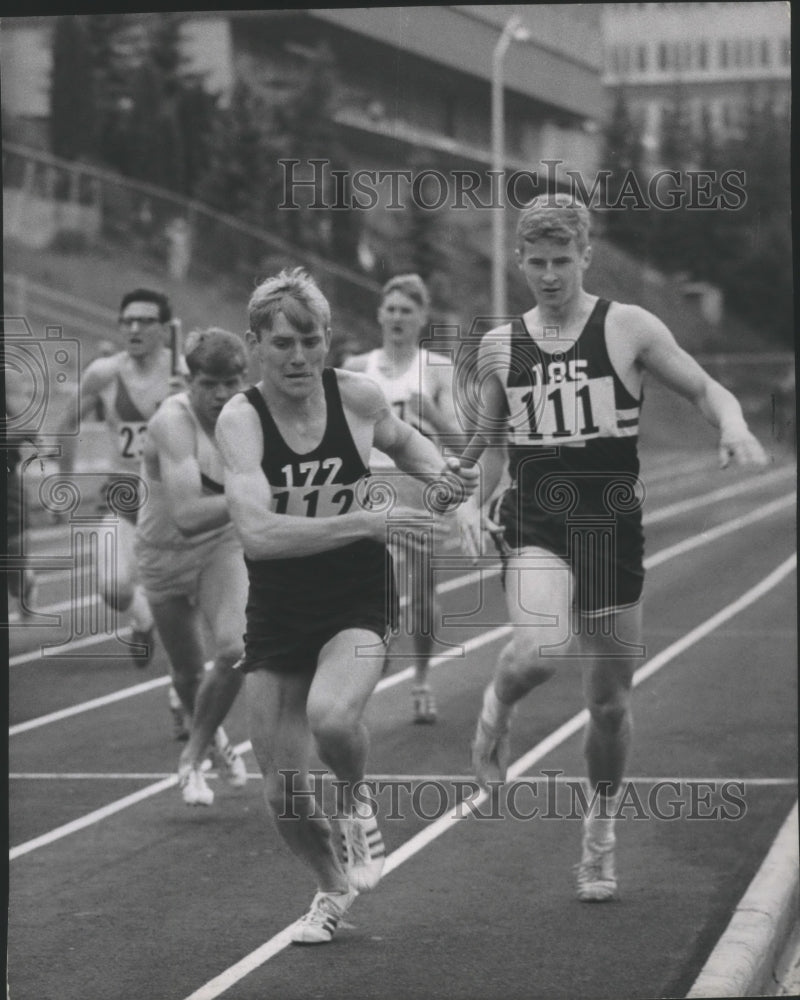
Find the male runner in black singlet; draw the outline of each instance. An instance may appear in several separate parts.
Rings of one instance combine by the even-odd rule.
[[[395,415],[377,384],[364,375],[323,367],[331,336],[329,304],[313,281],[299,269],[264,281],[250,297],[248,339],[261,369],[262,381],[227,404],[218,418],[216,435],[225,466],[225,489],[232,520],[243,542],[250,579],[244,666],[252,746],[265,778],[265,795],[281,836],[315,872],[319,885],[310,910],[294,927],[293,941],[306,944],[328,942],[359,890],[372,888],[380,878],[385,853],[372,802],[365,800],[363,785],[368,737],[360,716],[384,668],[386,635],[397,605],[386,547],[386,512],[368,509],[366,481],[372,444],[388,454],[400,469],[416,475],[439,478],[448,469],[434,444]],[[312,737],[319,755],[342,784],[345,815],[341,820],[344,859],[333,840],[330,822],[316,812],[307,774]],[[474,491],[478,473],[472,468],[457,472],[463,497]],[[410,509],[394,513],[420,517]],[[459,464],[450,459],[450,476]]]
[[[732,460],[743,465],[765,465],[766,454],[748,429],[737,400],[682,350],[661,321],[641,307],[605,301],[583,290],[583,276],[591,258],[588,210],[564,194],[540,197],[521,214],[517,229],[517,262],[538,304],[514,322],[489,331],[482,340],[478,361],[483,395],[478,429],[496,445],[483,454],[483,500],[490,499],[501,475],[505,443],[511,482],[487,526],[496,534],[504,529],[504,584],[513,637],[500,655],[493,680],[487,687],[473,745],[473,767],[482,785],[504,781],[510,754],[508,731],[513,704],[576,656],[582,665],[589,720],[584,741],[592,805],[585,820],[577,892],[582,901],[604,901],[616,896],[613,819],[628,752],[631,726],[630,692],[636,656],[631,647],[640,645],[643,544],[637,441],[643,375],[648,372],[693,403],[718,430],[721,466]]]

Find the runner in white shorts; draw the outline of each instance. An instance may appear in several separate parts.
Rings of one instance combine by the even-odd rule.
[[[214,795],[203,774],[202,765],[212,741],[232,785],[241,786],[248,780],[244,763],[233,749],[221,727],[242,683],[236,667],[243,651],[247,578],[242,549],[231,524],[223,491],[221,459],[213,436],[218,415],[226,402],[242,388],[247,361],[243,340],[226,331],[213,328],[188,335],[185,351],[189,374],[187,391],[168,398],[149,423],[141,470],[150,495],[137,523],[136,546],[139,573],[164,647],[170,660],[175,688],[192,719],[189,739],[179,759],[179,777],[183,800],[190,805],[212,805]],[[204,625],[216,648],[212,670],[205,672]]]
[[[451,436],[459,430],[452,395],[452,367],[446,357],[420,347],[420,336],[427,327],[429,295],[423,280],[415,274],[393,276],[382,289],[378,318],[383,338],[383,347],[347,359],[342,367],[368,375],[378,383],[397,416],[438,444],[445,435]],[[433,628],[441,613],[430,571],[426,569],[420,548],[410,542],[392,549],[399,590],[405,603],[416,656],[414,681],[412,689],[413,717],[415,723],[434,723],[437,717],[437,707],[429,679],[429,666],[435,644]],[[426,509],[423,498],[425,485],[415,478],[399,473],[391,458],[374,448],[370,457],[370,467],[376,481],[382,478],[397,492],[399,503],[421,510]],[[438,520],[435,544],[439,544],[447,532],[446,523]]]

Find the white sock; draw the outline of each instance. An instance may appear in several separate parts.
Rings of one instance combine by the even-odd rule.
[[[374,804],[370,801],[361,801],[364,797],[362,794],[361,799],[353,800],[351,808],[351,817],[363,819],[370,819],[374,814]]]
[[[130,609],[132,627],[138,631],[148,631],[153,625],[154,621],[150,607],[148,602],[141,587],[137,585],[134,590],[134,594]]]
[[[604,797],[597,795],[592,803],[588,813],[584,820],[584,832],[595,844],[613,843],[615,839],[614,825],[616,812],[621,798],[621,788],[614,796]],[[591,797],[594,790],[590,788],[586,790]]]
[[[494,681],[492,681],[485,690],[483,699],[482,716],[487,725],[494,729],[501,729],[506,727],[514,705],[508,705],[500,701],[497,696],[495,690]]]

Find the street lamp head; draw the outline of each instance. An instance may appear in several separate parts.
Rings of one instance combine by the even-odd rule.
[[[532,33],[520,22],[518,21],[513,27],[511,33],[512,40],[519,43],[527,42],[532,39]]]

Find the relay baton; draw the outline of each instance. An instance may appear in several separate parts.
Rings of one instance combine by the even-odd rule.
[[[178,318],[173,318],[170,322],[171,375],[174,376],[181,374],[180,358],[182,349],[182,331],[181,320]]]

